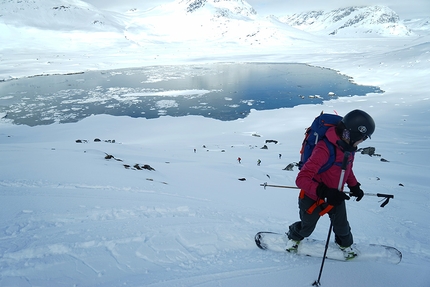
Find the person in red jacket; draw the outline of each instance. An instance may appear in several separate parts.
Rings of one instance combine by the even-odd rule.
[[[354,152],[359,144],[371,136],[375,129],[375,124],[370,115],[360,110],[353,110],[343,117],[340,123],[335,127],[329,128],[326,133],[328,141],[335,146],[336,161],[327,171],[319,173],[320,168],[328,161],[330,154],[326,142],[322,140],[318,142],[309,158],[303,166],[297,176],[296,183],[301,190],[299,198],[299,210],[300,220],[289,226],[287,247],[287,251],[296,252],[301,240],[311,235],[320,217],[327,212],[333,225],[333,231],[335,235],[335,241],[347,259],[355,257],[357,253],[352,249],[353,237],[347,216],[345,201],[351,198],[342,191],[338,189],[341,172],[340,164],[343,160],[345,151],[351,152],[344,175],[342,186],[346,183],[350,190],[350,195],[356,197],[357,202],[361,200],[364,195],[356,178],[353,171]]]

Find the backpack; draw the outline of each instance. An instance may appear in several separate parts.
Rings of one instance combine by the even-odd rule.
[[[316,145],[320,140],[324,140],[328,148],[330,155],[328,162],[323,165],[317,173],[321,173],[329,169],[335,162],[336,155],[335,150],[335,146],[326,138],[325,134],[329,128],[335,126],[342,120],[341,116],[333,114],[324,114],[323,111],[320,115],[315,118],[310,127],[307,128],[300,153],[301,155],[300,161],[298,166],[299,170],[300,170],[311,155]]]

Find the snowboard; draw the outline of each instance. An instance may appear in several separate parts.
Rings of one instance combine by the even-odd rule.
[[[367,261],[388,263],[395,264],[399,264],[402,259],[402,253],[396,248],[390,246],[375,244],[365,244],[361,243],[353,244],[352,248],[356,251],[357,256],[351,259],[345,259],[343,253],[334,242],[330,242],[327,251],[326,258],[329,259],[343,261]],[[312,239],[305,239],[300,242],[297,252],[291,253],[286,251],[286,243],[288,239],[285,233],[284,234],[273,232],[258,232],[255,236],[255,243],[260,249],[278,252],[283,252],[291,254],[323,258],[326,243],[325,241]]]

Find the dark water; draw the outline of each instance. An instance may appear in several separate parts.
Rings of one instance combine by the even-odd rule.
[[[0,113],[14,123],[32,126],[45,124],[75,122],[94,114],[106,114],[120,116],[155,118],[165,115],[175,116],[200,115],[221,120],[233,120],[246,117],[251,109],[264,110],[295,106],[301,104],[316,104],[333,98],[372,93],[382,93],[379,87],[357,85],[348,77],[333,70],[301,64],[281,63],[219,63],[215,64],[179,66],[161,66],[105,71],[93,71],[80,74],[43,76],[0,82]]]

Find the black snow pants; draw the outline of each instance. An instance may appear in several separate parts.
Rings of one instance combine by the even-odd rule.
[[[299,211],[300,221],[298,221],[289,226],[288,238],[299,241],[311,235],[315,228],[320,216],[319,212],[326,207],[326,204],[321,205],[310,214],[306,211],[316,202],[314,200],[305,195],[302,199],[299,199]],[[333,225],[333,231],[335,235],[335,239],[336,243],[343,247],[350,247],[353,243],[353,238],[348,220],[347,219],[347,215],[345,202],[344,201],[339,205],[334,207],[328,214]]]

